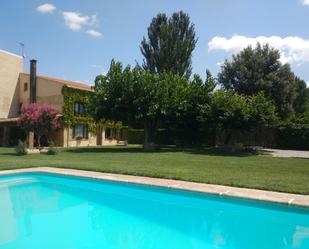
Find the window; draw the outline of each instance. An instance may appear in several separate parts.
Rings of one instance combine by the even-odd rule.
[[[105,131],[105,138],[108,139],[116,139],[116,129],[106,128]]]
[[[28,91],[28,83],[26,81],[24,84],[24,90],[25,92]]]
[[[85,124],[78,124],[73,127],[73,138],[80,138],[87,139],[88,137],[88,126]]]
[[[85,107],[84,103],[79,102],[75,102],[74,105],[74,114],[77,115],[84,115],[85,113]]]
[[[105,137],[106,139],[110,139],[111,138],[112,130],[109,128],[108,127],[105,131]]]

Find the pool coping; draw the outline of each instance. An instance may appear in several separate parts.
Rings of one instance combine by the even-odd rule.
[[[90,178],[100,180],[104,180],[138,184],[182,190],[202,193],[222,196],[262,201],[301,207],[309,208],[309,195],[293,194],[287,193],[253,189],[235,187],[219,185],[191,182],[179,180],[157,178],[109,173],[81,170],[60,168],[42,167],[35,167],[37,168],[14,169],[0,171],[0,176],[5,175],[21,173],[47,173]]]

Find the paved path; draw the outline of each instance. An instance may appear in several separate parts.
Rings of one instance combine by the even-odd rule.
[[[263,149],[262,151],[270,154],[275,157],[287,157],[304,158],[308,158],[309,160],[309,151],[290,150],[275,149]]]

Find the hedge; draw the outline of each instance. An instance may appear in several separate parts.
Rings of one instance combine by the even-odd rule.
[[[201,130],[197,132],[183,131],[179,131],[164,129],[158,129],[155,135],[155,143],[161,145],[168,145],[187,146],[204,145],[211,146],[215,145],[215,133],[211,130]],[[123,133],[125,138],[129,144],[144,144],[144,129],[127,129]]]
[[[284,124],[273,128],[257,130],[253,132],[246,133],[239,137],[239,142],[243,142],[245,144],[270,147],[274,147],[280,149],[286,149],[309,150],[309,125],[298,125]],[[155,142],[160,145],[176,145],[180,147],[183,146],[195,146],[199,145],[214,146],[216,143],[216,132],[210,130],[200,130],[195,133],[191,133],[183,131],[175,131],[164,129],[160,129],[156,132]],[[144,129],[126,129],[124,133],[125,137],[129,144],[143,144],[144,140]],[[218,135],[217,139],[221,137]]]
[[[309,150],[309,125],[301,125],[297,126],[287,125],[282,125],[277,128],[276,135],[276,146],[277,148],[288,149]]]

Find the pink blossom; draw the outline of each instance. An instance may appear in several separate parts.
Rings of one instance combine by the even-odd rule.
[[[21,109],[21,114],[19,118],[19,125],[27,131],[34,130],[41,133],[41,132],[53,130],[60,128],[61,124],[58,116],[59,112],[59,111],[56,107],[49,105],[45,104],[41,104],[34,103],[30,104],[24,104]]]

